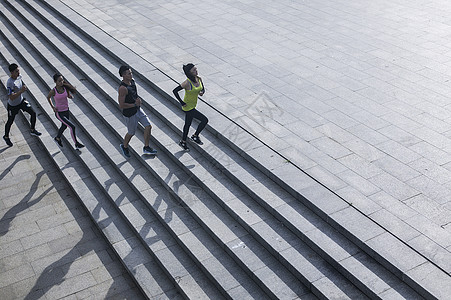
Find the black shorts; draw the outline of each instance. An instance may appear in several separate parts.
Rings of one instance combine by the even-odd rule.
[[[32,110],[30,103],[24,98],[24,99],[19,105],[15,106],[13,106],[9,104],[7,106],[8,116],[11,117],[12,117],[18,114],[20,110],[27,111],[28,113],[31,109]]]

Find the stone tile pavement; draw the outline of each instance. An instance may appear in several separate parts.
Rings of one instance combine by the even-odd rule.
[[[0,147],[0,294],[1,300],[27,299],[143,299],[130,277],[108,245],[68,186],[53,166],[52,162],[38,143],[38,138],[28,135],[28,125],[19,114],[12,128],[11,136],[14,146],[10,148],[2,143]],[[7,118],[6,109],[5,94],[2,89],[0,96],[2,103],[0,107],[0,126],[3,130]]]
[[[292,162],[342,197],[353,203],[360,203],[362,211],[373,214],[375,220],[389,219],[403,229],[399,234],[403,239],[419,235],[440,245],[449,253],[451,245],[451,43],[449,38],[451,30],[451,3],[443,0],[350,1],[338,0],[307,1],[195,0],[116,1],[62,0],[65,4],[179,82],[183,80],[182,63],[196,63],[207,89],[203,99],[222,111]],[[267,105],[258,111],[248,109],[258,99],[264,99]],[[262,123],[248,122],[257,114]]]

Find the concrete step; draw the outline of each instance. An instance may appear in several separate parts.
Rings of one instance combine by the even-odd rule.
[[[233,155],[233,150],[220,150],[228,148],[223,145],[210,149],[224,141],[213,139],[219,134],[209,128],[211,132],[211,137],[207,135],[205,147],[210,151],[195,149],[200,152],[178,160],[182,162],[180,166],[185,168],[202,187],[219,203],[222,194],[247,194],[258,201],[241,198],[230,206],[223,202],[227,207],[227,211],[237,219],[243,227],[253,235],[273,256],[285,251],[284,265],[295,273],[300,269],[296,262],[300,260],[299,250],[309,248],[290,244],[290,248],[280,248],[276,241],[285,240],[294,240],[288,236],[294,234],[299,238],[306,240],[308,245],[317,251],[327,261],[341,272],[366,293],[375,296],[382,291],[386,294],[393,293],[392,286],[397,290],[404,291],[397,281],[392,279],[392,275],[383,270],[366,254],[359,253],[356,247],[323,221],[319,227],[322,229],[309,231],[299,226],[298,219],[307,220],[311,230],[319,219],[316,215],[315,221],[310,221],[313,214],[306,207],[299,204],[294,197],[287,194],[283,189],[271,186],[267,176],[258,172],[248,170],[255,167],[245,161],[238,155]],[[175,111],[168,108],[150,92],[143,98],[153,100],[151,110],[166,120],[177,120],[181,116]],[[252,217],[236,214],[237,208],[246,206],[251,208],[253,217],[260,217],[259,213],[254,213],[261,208],[267,212],[272,212],[262,222],[254,223],[246,221]],[[167,141],[168,152],[173,152],[169,145],[173,145],[173,135],[168,134],[166,139],[159,135],[155,142]],[[278,225],[273,216],[292,231],[276,232],[273,228],[279,229]],[[107,84],[102,94],[106,95],[115,93],[114,84]],[[218,167],[212,180],[206,179],[201,175],[213,172],[213,166]],[[220,171],[225,172],[228,179],[217,181],[216,177]],[[311,188],[315,183],[309,178],[305,176],[306,188]],[[319,281],[316,277],[317,285],[327,286],[323,275]],[[373,265],[371,268],[353,269],[356,265]],[[186,168],[194,162],[198,163],[205,159],[205,163],[201,163],[193,168]],[[297,274],[298,278],[304,280],[308,278],[305,274]],[[170,122],[167,126],[177,129],[176,124]],[[111,64],[110,73],[115,74],[114,64]],[[347,208],[336,205],[337,210]],[[167,122],[156,126],[163,128]],[[379,286],[380,290],[373,291],[375,286]],[[321,290],[320,286],[312,285],[316,289]],[[230,145],[230,141],[225,141],[224,145]],[[299,214],[307,211],[307,216]],[[331,243],[337,239],[340,242]],[[209,155],[212,151],[216,155]],[[330,195],[320,195],[327,196],[330,201]]]

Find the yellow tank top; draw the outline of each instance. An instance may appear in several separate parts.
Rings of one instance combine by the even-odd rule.
[[[187,79],[189,82],[191,86],[191,90],[185,90],[184,101],[187,105],[186,106],[182,106],[183,111],[189,111],[195,108],[197,104],[198,98],[198,96],[200,92],[203,88],[202,82],[199,78],[199,85],[197,88],[194,84],[190,79]]]

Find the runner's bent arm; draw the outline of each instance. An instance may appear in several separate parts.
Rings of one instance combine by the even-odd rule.
[[[54,112],[56,112],[56,108],[53,103],[52,104],[51,97],[53,97],[55,95],[55,91],[53,90],[54,89],[50,90],[48,95],[47,98],[48,101]]]
[[[10,100],[14,100],[27,90],[27,88],[25,84],[22,84],[22,88],[17,92],[13,92],[11,88],[11,94],[9,94],[9,98]]]
[[[174,87],[173,93],[176,98],[180,103],[182,106],[186,106],[186,104],[181,98],[179,94],[179,93],[182,89],[186,89],[187,87],[187,81],[185,81],[179,85],[175,88]]]
[[[202,89],[199,94],[201,96],[203,96],[205,92],[205,87],[203,82],[201,78],[199,76],[198,79],[202,85]]]

